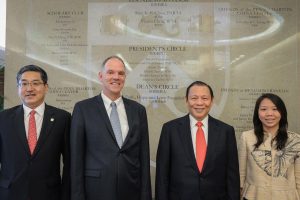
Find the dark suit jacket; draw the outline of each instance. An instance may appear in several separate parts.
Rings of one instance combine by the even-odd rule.
[[[149,144],[147,116],[145,108],[141,105],[129,99],[123,98],[129,126],[128,134],[121,149],[118,147],[101,95],[76,103],[72,117],[71,130],[71,196],[72,200],[151,200]]]
[[[161,200],[240,200],[239,192],[240,188],[239,181],[239,175],[237,149],[234,128],[209,116],[208,123],[208,138],[207,153],[202,172],[200,173],[197,167],[195,156],[193,149],[191,136],[189,115],[186,116],[173,120],[164,124],[162,130],[157,153],[156,188],[156,199]]]
[[[67,112],[48,105],[45,106],[44,118],[40,135],[35,149],[33,155],[31,155],[27,141],[24,123],[24,113],[22,105],[2,111],[0,114],[0,162],[1,166],[0,175],[0,200],[69,200],[70,185],[69,176],[69,151],[68,138],[71,115]],[[63,155],[64,168],[63,169],[63,176],[60,175],[60,163],[61,155]]]

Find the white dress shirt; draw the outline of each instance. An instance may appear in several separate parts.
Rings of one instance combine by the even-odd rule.
[[[43,101],[43,103],[34,109],[36,111],[35,116],[36,127],[37,135],[37,139],[39,138],[42,126],[44,113],[45,109],[45,104]],[[28,135],[29,121],[30,113],[32,110],[32,109],[23,104],[24,114],[24,123],[26,132],[26,136],[28,139]]]
[[[190,124],[192,140],[193,148],[195,157],[196,155],[196,135],[198,128],[198,126],[196,125],[198,121],[190,114],[189,113]],[[207,116],[201,121],[203,125],[201,126],[203,127],[201,127],[204,133],[205,138],[206,142],[207,145],[208,143],[208,116]]]
[[[128,133],[129,127],[126,112],[124,104],[122,97],[119,97],[118,99],[114,101],[116,103],[117,109],[118,114],[121,126],[122,136],[124,142]],[[103,98],[104,105],[106,109],[108,116],[110,117],[111,110],[112,110],[111,106],[111,102],[112,102],[102,91],[101,94],[102,100]]]

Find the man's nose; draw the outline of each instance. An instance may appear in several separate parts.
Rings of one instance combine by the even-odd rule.
[[[200,98],[199,99],[198,98],[196,102],[198,105],[202,105],[203,104],[203,100]]]
[[[119,79],[119,74],[118,73],[114,73],[113,76],[114,79]]]
[[[33,83],[28,83],[28,85],[26,87],[27,92],[29,89],[29,91],[33,89],[34,88],[32,84]]]

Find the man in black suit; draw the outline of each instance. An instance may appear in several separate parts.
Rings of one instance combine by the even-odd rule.
[[[1,200],[69,200],[70,185],[69,176],[69,143],[68,139],[71,117],[70,113],[48,105],[44,102],[45,96],[48,90],[47,75],[43,69],[34,65],[27,65],[19,70],[17,76],[18,94],[23,104],[3,111],[0,114],[0,197]],[[61,156],[63,156],[63,174],[61,178],[60,164]]]
[[[213,92],[210,86],[205,83],[200,81],[195,81],[187,88],[186,95],[186,101],[189,112],[189,114],[185,116],[168,122],[163,125],[157,153],[156,186],[156,200],[237,200],[240,198],[239,193],[239,174],[237,150],[234,128],[212,117],[208,114],[213,104]]]
[[[77,103],[74,108],[71,125],[71,194],[72,200],[151,200],[150,172],[150,162],[149,149],[148,126],[145,107],[136,102],[128,99],[121,96],[121,91],[124,85],[126,75],[125,70],[125,65],[122,59],[116,56],[108,57],[103,63],[101,70],[98,75],[99,79],[102,84],[102,90],[100,94],[96,96]],[[112,122],[115,118],[112,113],[117,113],[118,119],[118,123]],[[117,126],[122,130],[116,131],[115,126]],[[112,107],[115,102],[116,110]]]

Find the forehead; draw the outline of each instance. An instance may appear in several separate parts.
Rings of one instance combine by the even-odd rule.
[[[121,61],[119,59],[115,58],[112,58],[108,60],[105,64],[105,68],[109,69],[112,68],[120,68],[125,69],[125,67]]]
[[[270,99],[266,98],[262,100],[260,104],[260,106],[276,106]]]
[[[195,85],[191,87],[189,91],[189,96],[195,95],[200,96],[204,95],[209,96],[211,96],[210,91],[208,87],[204,85]]]
[[[28,72],[24,72],[21,76],[20,80],[41,80],[41,74],[39,72],[31,71],[26,71]]]

